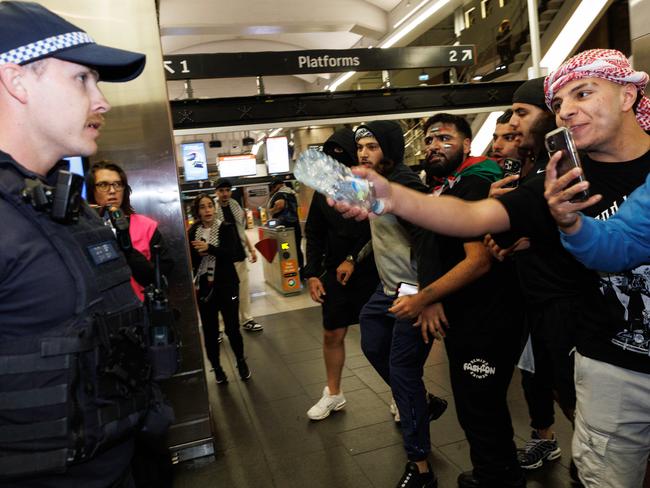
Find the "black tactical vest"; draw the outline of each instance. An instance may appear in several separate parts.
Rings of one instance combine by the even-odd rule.
[[[24,185],[23,178],[14,167],[0,163],[0,198],[9,202],[33,225],[35,238],[47,239],[59,254],[76,282],[76,290],[60,290],[59,293],[77,293],[77,303],[74,315],[45,334],[34,335],[26,324],[23,337],[12,344],[10,349],[0,346],[0,486],[3,479],[15,479],[28,475],[64,472],[68,465],[85,461],[132,436],[141,424],[150,402],[151,388],[151,369],[147,359],[144,339],[143,306],[131,290],[129,269],[125,259],[118,249],[113,233],[85,203],[78,222],[67,226],[57,223],[22,200],[18,192]]]

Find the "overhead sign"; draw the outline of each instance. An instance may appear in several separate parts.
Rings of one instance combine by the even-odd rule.
[[[380,49],[318,50],[296,51],[174,55],[164,56],[164,67],[167,80],[261,76],[322,73],[356,71],[373,71],[418,68],[449,67],[475,64],[476,53],[474,45],[457,45],[455,46],[426,46]]]

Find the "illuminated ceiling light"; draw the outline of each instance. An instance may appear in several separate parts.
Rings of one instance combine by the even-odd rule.
[[[423,0],[412,10],[406,14],[403,18],[393,25],[393,28],[397,28],[407,20],[418,11],[421,7],[425,5],[429,0]]]
[[[540,62],[540,66],[548,68],[551,71],[559,67],[562,62],[571,54],[578,44],[583,35],[607,5],[609,0],[583,0],[576,9],[571,17],[565,24],[561,32],[555,39],[551,46],[543,57]]]
[[[491,112],[479,130],[474,137],[471,144],[471,155],[479,155],[483,154],[493,138],[493,131],[496,125],[496,120],[505,112],[501,111],[496,112]]]
[[[343,83],[351,78],[356,72],[357,71],[351,71],[346,73],[340,77],[332,83],[331,84],[329,88],[329,91],[333,92]]]
[[[391,47],[425,21],[439,10],[450,2],[450,0],[438,0],[425,9],[418,15],[400,29],[391,34],[388,38],[380,43],[380,48],[387,48]]]
[[[477,75],[472,78],[473,81],[478,81],[482,80],[483,76],[481,75]]]
[[[418,80],[421,81],[428,81],[430,78],[429,74],[425,71],[423,70],[418,76]]]

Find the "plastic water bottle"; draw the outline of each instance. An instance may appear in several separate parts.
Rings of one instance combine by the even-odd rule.
[[[308,149],[299,155],[294,170],[294,176],[303,183],[336,201],[343,201],[355,206],[363,207],[379,215],[383,209],[383,202],[375,196],[373,184],[367,180],[354,175],[348,167],[340,163],[328,155],[315,149]]]

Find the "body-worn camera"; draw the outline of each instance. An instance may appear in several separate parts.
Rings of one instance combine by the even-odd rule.
[[[83,177],[62,169],[57,172],[57,178],[55,186],[47,185],[40,180],[28,178],[25,179],[25,186],[22,192],[22,196],[25,200],[33,205],[37,210],[47,212],[53,220],[65,224],[71,224],[78,221],[81,204],[81,194],[84,181]]]

